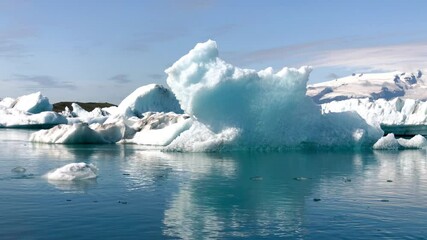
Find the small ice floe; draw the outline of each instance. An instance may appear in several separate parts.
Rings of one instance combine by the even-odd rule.
[[[311,178],[301,177],[297,177],[293,178],[293,180],[300,181],[304,181],[309,179]]]
[[[351,179],[347,177],[343,177],[343,181],[346,182],[351,182],[352,180]]]
[[[45,175],[45,176],[48,180],[59,181],[70,181],[83,180],[94,179],[97,177],[97,173],[98,169],[93,164],[89,164],[81,162],[82,163],[71,163],[50,172]]]
[[[259,176],[254,176],[249,178],[251,179],[249,180],[255,181],[259,181],[263,180],[263,177]]]
[[[10,171],[14,173],[19,173],[19,174],[27,172],[25,171],[27,170],[23,167],[19,166],[14,168]]]
[[[391,133],[381,138],[373,145],[373,149],[378,150],[389,150],[410,149],[418,149],[425,148],[427,145],[427,141],[423,136],[419,135],[417,135],[410,139],[404,139],[402,138],[396,139],[394,134]]]

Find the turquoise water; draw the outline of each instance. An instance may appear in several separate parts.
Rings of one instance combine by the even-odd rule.
[[[305,152],[201,154],[148,152],[135,145],[78,145],[68,146],[30,143],[26,141],[31,131],[0,129],[0,239],[210,239],[379,239],[418,239],[427,237],[427,156],[425,150],[378,152]],[[43,175],[49,171],[72,162],[85,162],[95,164],[99,169],[99,177],[93,181],[67,182],[54,182],[46,180]],[[17,166],[25,167],[26,173],[17,173],[10,171]]]

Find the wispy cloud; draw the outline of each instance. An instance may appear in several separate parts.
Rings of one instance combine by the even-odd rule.
[[[369,70],[393,71],[394,70],[414,70],[427,67],[427,42],[416,42],[414,43],[408,43],[383,46],[358,48],[340,49],[321,52],[316,54],[309,60],[309,64],[315,67],[334,67],[357,68],[361,68]]]
[[[27,51],[26,47],[24,45],[14,41],[4,40],[0,40],[0,58],[17,58],[30,56],[30,55]]]
[[[45,88],[57,88],[73,90],[77,89],[77,87],[73,84],[69,82],[61,81],[58,80],[50,76],[44,75],[26,75],[16,74],[11,78],[3,80],[4,81],[8,82],[23,83],[25,88],[32,88],[36,87]],[[27,85],[30,83],[32,85]]]
[[[26,46],[22,42],[23,40],[37,36],[37,32],[34,28],[26,27],[19,28],[13,28],[6,30],[0,31],[0,58],[18,58],[31,56]]]
[[[295,61],[296,58],[307,57],[316,52],[338,46],[343,44],[344,39],[340,38],[335,39],[330,39],[310,42],[299,44],[293,44],[258,50],[250,52],[239,54],[236,56],[237,60],[247,64],[256,63],[279,60],[284,61]]]
[[[216,1],[217,0],[183,0],[179,1],[171,1],[173,7],[178,8],[185,10],[194,11],[205,10],[209,9],[215,5]]]
[[[228,58],[232,60],[245,64],[257,64],[266,62],[270,63],[275,61],[279,61],[283,64],[295,66],[310,65],[314,67],[335,67],[363,69],[367,71],[372,71],[413,70],[427,66],[427,41],[409,42],[404,43],[384,45],[378,45],[385,40],[396,37],[396,34],[378,34],[380,35],[366,37],[362,36],[345,37],[295,44],[281,46],[244,53],[232,53],[235,55]],[[411,34],[415,37],[420,37],[416,34]]]
[[[225,25],[215,26],[217,27],[208,28],[205,30],[210,36],[211,37],[216,37],[227,34],[233,31],[235,31],[238,26],[235,24],[223,24]]]
[[[118,84],[124,84],[129,83],[132,81],[129,78],[129,76],[125,74],[118,74],[114,76],[109,79],[109,80],[114,82]]]
[[[123,49],[127,51],[136,51],[140,52],[140,51],[144,52],[149,50],[151,45],[161,43],[169,42],[183,37],[187,35],[188,31],[183,28],[175,28],[175,29],[167,31],[168,30],[160,31],[148,32],[136,34],[134,35],[132,40],[128,42],[124,45]]]
[[[2,31],[0,33],[0,39],[5,40],[14,40],[27,38],[36,37],[38,33],[37,32],[34,28],[27,26],[26,27],[12,28],[8,30]]]
[[[150,79],[158,81],[164,79],[165,79],[165,75],[161,74],[153,73],[155,74],[149,74],[147,75]]]

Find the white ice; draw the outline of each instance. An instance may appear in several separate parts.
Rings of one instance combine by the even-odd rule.
[[[98,171],[97,167],[92,164],[89,164],[81,162],[79,163],[74,163],[68,164],[64,166],[54,170],[46,174],[45,176],[48,180],[59,181],[72,181],[83,180],[94,179],[97,177],[97,173]]]
[[[189,115],[183,114],[178,102],[172,92],[168,89],[160,85],[150,84],[139,88],[132,93],[121,102],[118,107],[113,107],[101,109],[97,108],[90,112],[86,111],[77,104],[73,102],[71,111],[67,108],[63,111],[63,115],[67,116],[68,125],[63,125],[55,127],[49,130],[42,130],[33,134],[30,140],[36,142],[71,144],[82,143],[113,143],[123,140],[122,143],[132,143],[148,145],[164,146],[168,144],[182,132],[190,128],[192,121]]]
[[[395,138],[394,134],[391,133],[381,138],[373,145],[373,149],[380,150],[388,150],[409,149],[419,149],[423,148],[427,146],[427,141],[423,136],[419,135],[417,135],[410,139],[405,139],[401,138],[397,139]]]
[[[97,123],[101,124],[105,122],[109,117],[110,113],[100,108],[96,108],[89,112],[85,110],[80,106],[76,103],[71,103],[72,110],[70,111],[67,106],[65,110],[61,113],[67,117],[68,124],[81,123],[85,123],[90,124]]]
[[[220,59],[216,42],[210,40],[205,43],[201,43],[167,69],[167,82],[171,90],[160,85],[152,84],[138,88],[121,102],[118,107],[99,109],[88,112],[73,103],[73,110],[64,111],[69,125],[62,125],[47,131],[36,132],[32,137],[33,141],[56,143],[133,143],[154,146],[162,146],[164,150],[174,151],[269,150],[293,148],[318,147],[348,148],[370,147],[383,135],[379,124],[397,125],[427,124],[427,102],[406,98],[425,88],[422,72],[415,74],[398,72],[379,74],[357,74],[353,76],[307,87],[307,83],[311,69],[309,67],[295,68],[284,68],[278,71],[269,68],[259,71],[238,68]],[[10,99],[5,99],[0,102],[0,112],[18,111],[10,107],[16,103]],[[398,147],[420,143],[416,141],[407,143],[400,139]],[[313,103],[312,98],[319,102],[326,102],[320,106]],[[386,145],[397,146],[390,140]],[[402,98],[392,98],[404,93]],[[344,101],[331,101],[352,98]]]
[[[128,117],[136,116],[137,117],[142,117],[143,113],[148,112],[169,112],[182,113],[180,106],[173,93],[168,89],[160,85],[156,84],[150,84],[141,87],[137,89],[124,99],[119,105],[117,109],[118,114]]]
[[[211,137],[217,140],[218,134],[225,132],[239,132],[229,139],[229,133],[220,146],[222,150],[231,145],[236,149],[275,149],[311,146],[318,147],[356,147],[373,144],[382,134],[382,130],[370,126],[356,114],[349,113],[341,114],[328,114],[322,115],[320,107],[313,103],[311,99],[306,96],[306,85],[311,68],[305,67],[298,69],[285,67],[276,73],[271,67],[258,72],[254,70],[237,68],[225,62],[219,58],[216,42],[210,40],[199,44],[165,71],[168,75],[167,82],[179,101],[183,110],[194,117],[201,124],[193,125],[192,131],[197,132],[195,127],[202,126],[212,132]],[[198,135],[184,133],[170,144],[181,151],[194,151],[193,145],[198,143]],[[213,149],[218,146],[218,141],[212,141]],[[203,141],[209,143],[209,138]]]
[[[9,98],[5,98],[0,101],[0,127],[37,127],[50,126],[54,125],[68,123],[65,117],[57,113],[50,111],[52,110],[52,106],[49,102],[48,98],[43,96],[40,92],[35,93],[19,97],[17,99]]]
[[[148,112],[144,114],[143,118],[136,122],[132,125],[133,129],[138,130],[132,139],[127,140],[126,142],[139,144],[146,145],[165,146],[169,144],[177,137],[183,132],[189,129],[194,121],[189,116],[185,114],[167,113],[158,113]]]
[[[427,125],[427,102],[418,100],[397,98],[388,101],[384,99],[372,100],[365,98],[363,99],[351,99],[340,101],[333,101],[321,105],[323,113],[336,112],[355,111],[371,125],[377,125],[381,124],[388,125]]]
[[[41,130],[34,133],[30,135],[30,141],[37,142],[49,143],[72,144],[98,144],[113,143],[117,142],[122,139],[125,130],[125,126],[115,125],[116,124],[105,125],[95,124],[89,125],[85,123],[77,123],[70,125],[58,125],[50,129],[46,130]]]
[[[425,77],[421,71],[412,73],[408,72],[394,71],[396,72],[376,73],[355,73],[352,75],[347,77],[339,78],[326,82],[309,85],[307,89],[307,95],[311,96],[317,103],[327,103],[335,100],[338,101],[354,98],[358,98],[383,99],[390,100],[396,97],[400,97],[427,100],[427,82],[425,82]]]
[[[40,113],[46,111],[51,111],[53,106],[50,103],[48,98],[44,96],[39,92],[38,92],[31,94],[22,96],[16,99],[16,101],[13,107],[13,108],[24,112],[36,114],[36,113]]]

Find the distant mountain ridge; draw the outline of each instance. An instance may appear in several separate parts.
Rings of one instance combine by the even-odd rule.
[[[72,103],[76,103],[80,106],[85,110],[89,112],[93,110],[98,107],[98,108],[102,108],[114,106],[118,106],[107,102],[59,102],[53,104],[53,111],[58,112],[60,112],[64,111],[65,107],[67,107],[70,109],[72,109]]]
[[[416,71],[418,72],[412,73],[397,71],[385,73],[355,73],[349,76],[330,81],[308,85],[307,88],[307,95],[311,97],[315,102],[320,104],[354,98],[369,98],[373,100],[382,98],[388,100],[398,97],[422,100],[427,100],[427,83],[426,78],[421,70]]]

